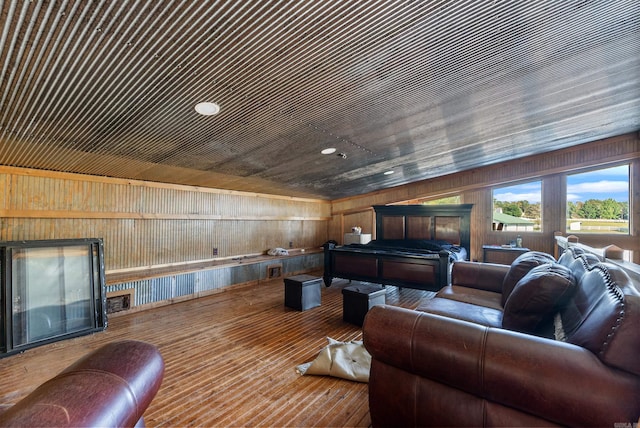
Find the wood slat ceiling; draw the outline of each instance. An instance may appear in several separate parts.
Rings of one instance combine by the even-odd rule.
[[[64,1],[0,1],[0,164],[90,174],[325,199],[337,199],[639,130],[640,118],[640,1],[630,0],[503,1],[369,1],[339,0],[305,1],[68,0]],[[220,115],[206,117],[196,114],[194,104],[213,100],[221,105]],[[347,158],[319,154],[324,147],[334,147]]]

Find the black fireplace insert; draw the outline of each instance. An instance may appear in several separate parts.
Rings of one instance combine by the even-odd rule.
[[[103,330],[107,327],[107,321],[104,264],[104,246],[101,238],[82,239],[26,241],[0,242],[0,262],[2,326],[0,349],[0,358],[37,346]]]

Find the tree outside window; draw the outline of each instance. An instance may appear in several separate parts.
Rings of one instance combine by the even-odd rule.
[[[629,164],[591,171],[567,176],[567,232],[572,233],[582,232],[587,233],[629,233]]]

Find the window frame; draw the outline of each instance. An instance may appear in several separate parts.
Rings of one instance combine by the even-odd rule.
[[[586,235],[590,236],[594,235],[623,236],[631,236],[632,214],[633,209],[632,206],[632,161],[626,161],[609,164],[593,166],[579,169],[563,174],[564,186],[564,214],[565,218],[564,227],[564,233],[574,235]],[[602,231],[592,232],[581,230],[570,229],[570,225],[569,194],[569,177],[579,175],[621,167],[626,167],[627,173],[626,177],[627,183],[627,217],[626,221],[627,225],[627,232],[614,232]],[[596,198],[590,198],[586,200],[595,199]]]

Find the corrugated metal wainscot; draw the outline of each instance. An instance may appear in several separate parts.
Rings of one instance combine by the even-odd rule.
[[[323,268],[323,253],[310,253],[301,255],[252,262],[250,258],[245,259],[234,265],[214,267],[207,269],[164,276],[111,284],[106,287],[108,295],[131,294],[133,301],[131,306],[149,305],[154,303],[192,296],[196,299],[200,294],[205,295],[214,290],[237,284],[263,281],[269,279],[269,268],[275,266],[282,267],[276,271],[283,276],[306,272]]]

